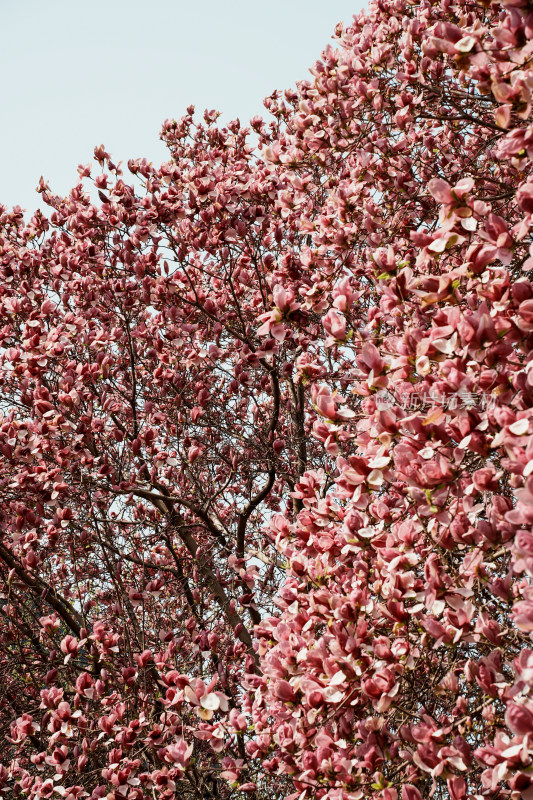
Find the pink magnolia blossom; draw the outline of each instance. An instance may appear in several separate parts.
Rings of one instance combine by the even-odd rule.
[[[216,109],[165,121],[161,134],[169,155],[161,166],[139,157],[121,167],[102,145],[94,149],[98,169],[79,166],[79,184],[62,198],[42,179],[38,190],[47,213],[0,207],[0,596],[0,791],[13,797],[124,800],[253,797],[257,800],[399,800],[533,797],[533,588],[533,243],[532,18],[523,0],[472,4],[381,0],[338,29],[307,79],[266,99],[265,119],[223,124]]]

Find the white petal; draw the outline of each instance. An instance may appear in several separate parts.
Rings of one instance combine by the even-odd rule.
[[[527,433],[529,428],[529,420],[525,418],[521,418],[509,426],[509,431],[515,435],[519,436]]]
[[[382,469],[390,463],[390,456],[378,456],[368,463],[368,465],[371,469]]]
[[[203,708],[211,710],[217,710],[220,706],[220,700],[215,693],[212,692],[200,698],[200,703]]]
[[[339,670],[330,680],[329,683],[330,686],[334,686],[338,685],[342,683],[346,680],[346,676],[343,672]]]
[[[420,450],[419,454],[422,458],[427,459],[431,459],[434,454],[434,449],[430,447],[426,447],[421,450]]]
[[[533,471],[533,460],[530,460],[526,465],[523,472],[524,477],[528,477]]]

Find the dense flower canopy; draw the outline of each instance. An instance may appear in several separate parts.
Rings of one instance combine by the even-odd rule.
[[[165,122],[162,134],[170,159],[161,166],[130,160],[128,180],[102,145],[67,198],[56,197],[43,180],[39,188],[51,211],[25,222],[20,210],[0,209],[0,517],[0,788],[6,797],[129,800],[220,797],[305,800],[533,799],[533,186],[532,167],[533,9],[526,0],[472,2],[381,0],[338,31],[308,80],[265,101],[271,119],[218,127],[215,111]]]

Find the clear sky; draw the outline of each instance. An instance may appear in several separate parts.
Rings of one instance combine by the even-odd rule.
[[[55,192],[64,193],[77,181],[76,165],[91,161],[94,147],[102,142],[117,161],[140,156],[156,162],[165,160],[165,150],[158,136],[163,119],[179,117],[192,102],[199,111],[210,107],[224,112],[225,121],[239,116],[242,122],[263,111],[262,100],[275,89],[287,88],[308,75],[308,70],[329,40],[337,21],[350,22],[353,13],[363,8],[362,0],[247,0],[49,0],[0,0],[1,46],[0,202],[32,210],[40,205],[35,189],[42,174]]]

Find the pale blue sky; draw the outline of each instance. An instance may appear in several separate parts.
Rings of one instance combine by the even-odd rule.
[[[329,40],[337,21],[347,22],[364,5],[361,0],[274,0],[262,3],[239,0],[152,0],[148,3],[137,0],[0,0],[1,48],[0,202],[33,210],[41,200],[34,190],[41,173],[57,193],[65,193],[76,181],[76,165],[90,161],[94,146],[102,142],[118,161],[140,156],[155,161],[165,160],[165,150],[158,138],[162,120],[180,116],[192,102],[200,111],[207,107],[223,111],[225,121],[238,116],[242,122],[263,111],[262,99],[276,88],[287,88],[304,77]]]

